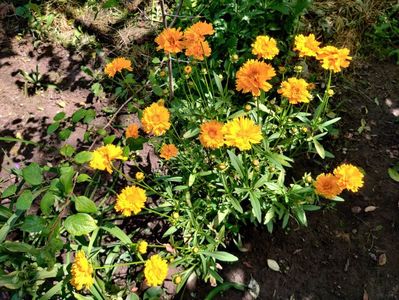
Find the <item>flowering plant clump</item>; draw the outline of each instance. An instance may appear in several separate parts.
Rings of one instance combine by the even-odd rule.
[[[293,167],[301,152],[307,157],[332,158],[333,154],[324,148],[323,141],[340,119],[331,113],[332,85],[333,75],[348,67],[351,60],[349,50],[323,45],[312,35],[297,35],[291,45],[296,57],[284,59],[283,42],[262,33],[254,37],[250,49],[244,49],[241,56],[236,53],[225,59],[212,50],[213,40],[220,37],[217,27],[208,22],[200,21],[183,28],[165,28],[154,40],[161,57],[154,58],[148,81],[143,80],[145,91],[151,90],[151,96],[141,102],[133,97],[127,98],[128,112],[136,112],[137,118],[126,123],[110,125],[114,118],[103,128],[93,128],[82,138],[87,140],[93,132],[97,136],[86,150],[77,152],[73,145],[64,145],[60,150],[61,159],[58,166],[30,164],[14,173],[23,180],[3,191],[2,197],[12,203],[1,212],[5,220],[1,236],[3,260],[12,259],[13,252],[21,252],[29,268],[22,264],[19,269],[7,266],[7,272],[26,274],[27,280],[6,283],[16,289],[22,287],[32,295],[41,295],[44,300],[56,295],[66,298],[135,299],[144,290],[144,300],[161,294],[164,280],[172,280],[178,293],[192,275],[214,285],[224,281],[218,272],[221,262],[233,262],[238,258],[225,250],[230,240],[239,246],[241,239],[240,227],[250,223],[263,226],[271,233],[277,225],[288,230],[297,224],[307,226],[307,213],[343,200],[344,192],[359,192],[365,183],[365,174],[360,168],[349,163],[340,164],[330,173],[321,173],[313,179],[310,173],[301,174]],[[116,85],[115,98],[135,94],[137,84],[128,58],[117,58],[106,65],[102,76]],[[17,235],[34,237],[33,244],[13,242],[6,239],[10,231]],[[85,110],[72,115],[73,124],[90,120],[93,113]],[[120,285],[114,276],[120,267],[127,267],[129,276]],[[324,76],[303,76],[303,65],[312,60],[307,72]],[[38,216],[29,209],[33,202],[37,201]],[[57,115],[55,119],[57,129],[65,115]],[[33,287],[29,275],[40,279]],[[48,279],[51,287],[42,284]]]

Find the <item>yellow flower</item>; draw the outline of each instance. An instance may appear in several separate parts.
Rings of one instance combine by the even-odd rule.
[[[350,164],[343,164],[334,169],[334,175],[338,178],[340,186],[353,192],[357,192],[364,184],[363,177],[364,179],[364,174],[361,172],[359,168]]]
[[[308,83],[303,79],[298,79],[293,77],[291,78],[287,78],[289,79],[283,82],[282,81],[281,87],[278,91],[278,93],[282,94],[282,96],[288,99],[291,104],[305,103],[309,103],[311,96],[311,95],[308,90]]]
[[[137,172],[135,175],[136,180],[138,181],[142,181],[145,177],[144,173],[140,172]]]
[[[190,74],[192,71],[192,67],[190,66],[186,66],[184,67],[184,71],[186,74]]]
[[[222,147],[224,144],[224,139],[222,131],[223,125],[223,124],[215,120],[212,120],[201,124],[200,131],[199,139],[202,145],[207,148],[216,149]]]
[[[127,158],[123,156],[123,151],[121,147],[110,144],[101,147],[92,152],[92,156],[91,160],[89,164],[91,168],[101,170],[107,170],[108,173],[112,174],[113,170],[112,169],[112,161],[118,159],[122,160],[126,160]]]
[[[328,199],[333,199],[337,196],[342,192],[342,189],[340,185],[339,186],[338,178],[332,174],[327,174],[321,173],[323,174],[318,175],[314,183],[315,188],[317,194],[322,196]]]
[[[116,201],[115,208],[116,212],[121,212],[123,216],[131,216],[133,212],[136,215],[141,211],[144,206],[146,199],[146,194],[145,190],[144,190],[139,187],[133,186],[125,187],[118,196]]]
[[[143,115],[141,120],[143,128],[146,133],[156,135],[154,136],[159,136],[163,134],[170,128],[171,124],[169,121],[170,117],[169,111],[164,106],[162,102],[158,102],[152,104],[144,110]]]
[[[93,275],[93,268],[87,259],[85,255],[84,251],[80,250],[76,252],[75,259],[74,263],[72,264],[71,271],[72,278],[70,282],[76,289],[76,290],[80,290],[84,288],[88,289],[92,286],[94,282]]]
[[[295,37],[295,46],[293,50],[298,51],[299,53],[299,57],[309,56],[313,56],[314,58],[319,50],[320,41],[319,43],[315,38],[314,34],[310,34],[307,36],[300,34]]]
[[[266,92],[270,90],[273,87],[266,81],[273,78],[276,74],[274,69],[271,65],[264,62],[259,61],[255,60],[249,60],[237,71],[236,78],[236,90],[245,93],[251,92],[253,96],[259,96],[262,90]]]
[[[142,240],[137,243],[137,249],[140,254],[144,254],[148,252],[147,251],[148,243],[146,241]]]
[[[184,46],[182,41],[183,37],[183,33],[179,29],[171,28],[165,28],[155,39],[155,41],[158,45],[157,49],[158,51],[162,49],[163,50],[167,53],[169,54],[174,53],[178,53],[182,51]]]
[[[255,124],[251,119],[243,117],[238,117],[229,121],[223,126],[222,131],[223,132],[226,145],[236,147],[243,151],[251,149],[251,144],[257,144],[261,142],[262,138],[261,126]]]
[[[125,136],[126,134],[126,138],[135,138],[135,139],[139,137],[138,129],[139,129],[138,125],[136,124],[131,124],[127,127],[126,131]]]
[[[195,59],[202,61],[205,57],[209,57],[211,54],[211,49],[208,42],[206,41],[197,40],[195,41],[191,41],[186,43],[186,49],[185,53],[187,56],[191,56]]]
[[[117,72],[121,72],[124,68],[125,69],[132,72],[131,61],[125,58],[121,57],[111,60],[113,61],[109,63],[105,66],[104,73],[108,75],[110,77],[114,77]]]
[[[161,258],[158,254],[152,256],[146,261],[144,271],[145,278],[149,286],[157,286],[162,284],[166,277],[168,272],[168,265],[166,261]]]
[[[160,150],[160,157],[166,159],[164,160],[168,160],[172,158],[177,156],[178,152],[178,150],[174,144],[163,144]]]
[[[271,38],[268,36],[257,36],[255,42],[251,45],[252,47],[252,54],[257,55],[258,59],[262,58],[267,59],[273,59],[279,53],[279,49],[277,47],[277,43],[275,39]]]
[[[319,49],[317,53],[316,59],[321,61],[323,69],[331,70],[334,72],[340,72],[344,68],[348,67],[352,58],[349,54],[349,49],[345,48],[339,49],[333,46],[327,46]]]

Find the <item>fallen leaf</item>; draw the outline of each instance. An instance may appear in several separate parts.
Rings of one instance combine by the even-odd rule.
[[[355,206],[351,208],[352,213],[357,214],[361,212],[362,210],[362,208],[358,206]]]
[[[256,280],[251,277],[250,282],[248,284],[249,294],[254,298],[252,299],[257,299],[259,295],[260,291],[260,287]]]
[[[380,255],[378,259],[378,265],[382,266],[386,264],[387,260],[386,254],[384,253]]]
[[[364,290],[363,299],[364,300],[369,300],[369,298],[368,294],[366,290]]]
[[[376,210],[378,208],[375,206],[369,206],[365,208],[364,211],[367,212],[372,212]]]
[[[67,105],[66,104],[64,101],[60,100],[61,101],[57,101],[56,104],[62,108],[63,108]]]
[[[267,264],[270,269],[277,272],[280,272],[280,267],[276,261],[272,259],[267,259]]]

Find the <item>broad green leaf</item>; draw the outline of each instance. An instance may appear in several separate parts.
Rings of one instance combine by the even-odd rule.
[[[0,275],[0,287],[3,287],[11,290],[15,290],[19,289],[23,286],[24,282],[18,275],[19,271],[16,271],[5,274]]]
[[[83,164],[91,160],[92,156],[92,152],[87,151],[84,151],[77,153],[75,157],[75,162],[78,164]]]
[[[125,299],[126,300],[140,300],[139,296],[136,294],[132,293],[128,295],[127,295]]]
[[[307,226],[307,220],[305,212],[303,208],[299,207],[293,209],[294,213],[297,218],[297,219],[302,225]]]
[[[187,131],[183,134],[183,138],[186,139],[192,138],[193,137],[197,135],[200,131],[201,130],[197,127],[198,128],[191,129]]]
[[[88,234],[97,228],[96,220],[94,219],[89,215],[85,213],[77,213],[79,214],[72,215],[66,218],[64,225],[65,229],[72,235],[77,236]]]
[[[47,131],[47,135],[49,135],[53,133],[59,128],[60,124],[60,122],[56,122],[52,123],[52,124],[48,126]]]
[[[42,170],[40,166],[36,163],[31,163],[29,166],[25,167],[22,171],[22,175],[25,181],[31,185],[34,186],[39,185],[42,183],[43,179]]]
[[[33,199],[33,195],[31,191],[29,190],[24,190],[20,196],[18,198],[16,202],[16,209],[19,210],[28,210],[31,206]]]
[[[5,189],[2,194],[1,198],[7,198],[11,196],[15,195],[17,189],[17,185],[15,184],[14,184],[10,186]]]
[[[74,153],[75,152],[75,148],[72,146],[68,144],[66,144],[62,147],[61,147],[60,151],[61,155],[65,156],[66,157],[71,157]]]
[[[391,179],[397,182],[399,182],[399,174],[396,168],[389,168],[388,171],[388,173]]]
[[[85,196],[79,196],[75,198],[75,207],[78,212],[89,213],[96,213],[97,211],[97,207],[95,203],[90,199]]]
[[[30,245],[26,243],[20,242],[6,241],[0,245],[2,247],[11,252],[20,252],[24,253],[26,252],[30,252],[35,248]]]
[[[264,224],[266,224],[273,220],[275,213],[274,209],[272,206],[268,211],[265,216]]]
[[[60,112],[56,114],[53,119],[55,121],[61,121],[66,116],[65,112]]]
[[[79,174],[79,176],[77,178],[77,183],[79,183],[86,182],[91,180],[91,177],[89,175],[85,174]]]
[[[82,108],[73,113],[72,117],[71,119],[73,123],[76,123],[83,119],[86,115],[86,111],[87,112],[85,109]]]
[[[25,218],[24,222],[20,227],[22,231],[34,233],[32,232],[40,232],[45,229],[46,225],[46,220],[41,217],[34,215],[30,215]]]
[[[45,194],[41,200],[40,203],[40,208],[43,214],[45,215],[49,215],[51,212],[52,207],[55,201],[55,197],[53,193],[49,191],[45,193]]]
[[[208,251],[201,251],[200,253],[204,254],[204,255],[212,257],[220,261],[231,262],[237,261],[238,259],[237,257],[227,252],[221,251],[210,252]]]
[[[68,139],[72,133],[72,130],[68,128],[61,130],[58,135],[60,139],[64,141]]]
[[[64,193],[66,195],[71,193],[73,189],[73,178],[75,174],[73,167],[67,166],[63,167],[61,167],[60,170],[61,174],[59,180],[62,185]]]

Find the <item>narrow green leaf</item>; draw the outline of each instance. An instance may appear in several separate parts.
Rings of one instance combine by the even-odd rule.
[[[5,189],[2,194],[1,198],[7,198],[11,196],[15,195],[17,189],[17,185],[15,184],[14,184],[10,186]]]
[[[212,257],[220,261],[231,262],[238,261],[238,258],[232,254],[228,253],[229,252],[219,251],[212,252],[206,251],[201,251],[200,253],[204,254],[204,255]]]
[[[316,150],[320,157],[323,159],[325,158],[325,151],[323,146],[315,139],[313,139],[313,142]]]
[[[244,178],[244,168],[242,162],[242,160],[231,151],[229,150],[227,150],[228,156],[229,154],[231,164],[236,171],[240,177],[240,178]]]
[[[109,223],[102,226],[101,227],[101,228],[120,240],[120,241],[126,245],[128,245],[132,244],[132,242],[128,235],[125,232],[115,225]]]
[[[252,204],[252,210],[254,215],[257,219],[260,224],[261,221],[261,207],[259,199],[254,192],[255,191],[249,191],[251,206]]]

